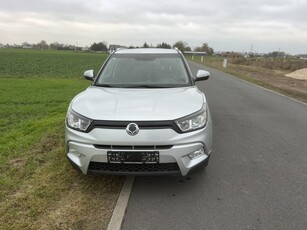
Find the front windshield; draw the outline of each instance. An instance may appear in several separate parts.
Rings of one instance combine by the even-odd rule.
[[[178,87],[189,86],[192,84],[180,54],[113,54],[101,72],[95,84],[96,86],[115,87],[122,87],[141,88],[146,87],[151,88]]]

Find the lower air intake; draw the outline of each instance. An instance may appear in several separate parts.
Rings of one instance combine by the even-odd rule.
[[[94,174],[98,173],[105,174],[110,174],[127,175],[131,174],[132,175],[147,175],[151,174],[152,175],[157,174],[161,175],[166,174],[180,174],[180,170],[178,164],[176,163],[168,163],[146,164],[133,164],[111,163],[91,162],[89,166],[88,172]]]

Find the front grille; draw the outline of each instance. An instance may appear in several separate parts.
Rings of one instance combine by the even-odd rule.
[[[115,149],[134,150],[159,150],[170,149],[174,146],[172,145],[159,145],[141,146],[143,145],[137,146],[132,146],[114,145],[94,145],[95,148],[100,149]]]
[[[120,129],[125,130],[128,124],[132,123],[136,123],[140,129],[173,129],[174,131],[178,133],[182,133],[182,132],[179,128],[174,121],[113,121],[97,120],[93,120],[88,128],[86,132],[90,132],[92,130],[96,128],[113,129]]]
[[[146,164],[132,164],[112,163],[90,162],[89,168],[88,169],[89,173],[93,173],[114,174],[125,174],[123,175],[131,174],[136,175],[140,174],[144,175],[149,174],[178,174],[181,172],[177,163],[168,163]]]

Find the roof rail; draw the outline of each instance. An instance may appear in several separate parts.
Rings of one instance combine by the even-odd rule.
[[[116,48],[112,47],[107,51],[111,54],[119,50],[126,49],[125,47],[120,47]]]
[[[116,51],[120,50],[127,49],[126,47],[120,47],[116,49]]]
[[[182,53],[181,50],[180,51],[177,47],[173,47],[173,49],[175,49],[178,53]]]

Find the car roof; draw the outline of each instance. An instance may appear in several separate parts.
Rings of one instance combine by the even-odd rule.
[[[178,54],[178,50],[174,49],[170,49],[156,48],[134,48],[132,49],[120,49],[115,51],[115,53],[120,54],[152,54],[150,53],[157,54]]]

